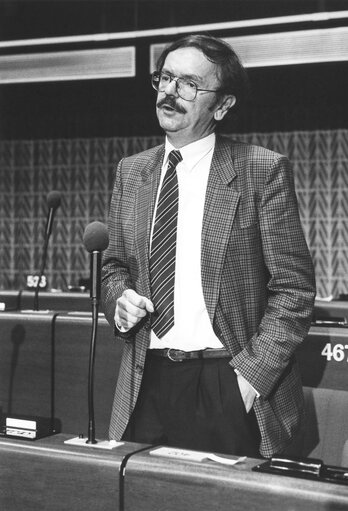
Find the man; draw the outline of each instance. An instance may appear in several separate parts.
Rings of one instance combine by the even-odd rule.
[[[124,348],[110,425],[110,438],[235,454],[268,457],[285,449],[298,428],[303,410],[303,396],[298,368],[293,353],[308,331],[314,301],[315,287],[313,268],[301,227],[290,165],[285,157],[260,147],[234,142],[215,134],[215,127],[238,102],[246,82],[243,68],[231,47],[219,39],[199,35],[182,38],[167,48],[160,58],[151,82],[157,91],[156,109],[158,120],[166,135],[165,144],[124,159],[118,165],[109,218],[110,244],[104,256],[102,280],[102,298],[106,316]]]

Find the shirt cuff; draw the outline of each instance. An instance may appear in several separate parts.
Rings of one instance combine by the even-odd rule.
[[[115,315],[114,316],[114,320],[115,326],[118,331],[122,333],[125,333],[129,331],[129,328],[126,328],[122,326],[119,319],[118,306],[116,303]]]
[[[254,385],[252,385],[244,378],[245,380],[253,390],[255,392],[256,396],[256,398],[259,398],[260,397],[260,393],[252,386]],[[234,369],[235,372],[237,376],[242,374],[240,372],[240,371],[236,369]]]

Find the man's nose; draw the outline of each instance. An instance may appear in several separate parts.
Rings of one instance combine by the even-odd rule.
[[[177,91],[177,87],[176,80],[174,79],[172,79],[167,85],[164,90],[164,91],[166,94],[167,95],[174,95],[178,96]]]

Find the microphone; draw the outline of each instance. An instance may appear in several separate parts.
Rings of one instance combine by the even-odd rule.
[[[83,237],[83,242],[86,249],[90,254],[90,294],[92,309],[92,330],[90,348],[88,384],[88,410],[89,416],[87,444],[93,444],[97,443],[95,436],[94,401],[93,391],[94,385],[94,368],[95,350],[98,319],[98,309],[100,296],[101,278],[101,253],[108,247],[109,241],[109,235],[106,227],[102,222],[94,221],[88,225],[85,229]]]
[[[86,249],[90,254],[91,263],[90,268],[90,297],[92,300],[99,301],[100,297],[101,273],[101,252],[107,248],[109,243],[109,237],[107,229],[103,223],[96,221],[94,221],[87,226],[84,232],[83,238],[83,242]]]
[[[49,209],[47,221],[46,225],[45,234],[48,238],[49,237],[51,233],[54,215],[56,210],[60,205],[61,201],[61,197],[59,192],[54,190],[49,193],[47,197],[47,201]]]
[[[51,234],[54,216],[56,210],[60,205],[61,201],[61,197],[59,191],[51,191],[47,197],[47,203],[49,208],[46,222],[44,244],[41,266],[38,279],[35,290],[34,301],[34,310],[39,311],[39,302],[38,297],[39,293],[39,289],[42,277],[43,276],[46,262],[49,238]]]

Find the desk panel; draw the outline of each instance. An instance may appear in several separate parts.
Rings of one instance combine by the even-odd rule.
[[[64,444],[64,440],[70,437],[64,435],[58,435],[33,442],[0,438],[0,509],[4,511],[85,511],[89,510],[98,511],[118,511],[119,507],[119,471],[123,458],[129,453],[139,449],[142,445],[127,443],[110,451],[86,447],[77,447]]]
[[[5,305],[5,309],[6,311],[11,310],[16,310],[20,308],[20,291],[11,291],[1,290],[0,293],[0,302],[4,303]]]
[[[334,389],[341,390],[348,390],[348,374],[347,369],[348,349],[345,350],[345,357],[342,361],[335,360],[333,356],[331,360],[327,360],[326,356],[322,355],[322,351],[327,344],[331,346],[332,349],[339,344],[348,346],[348,328],[342,328],[322,326],[311,326],[309,334],[296,352],[299,363],[304,386]]]
[[[125,511],[139,511],[139,502],[143,511],[171,511],[184,510],[197,511],[208,510],[231,511],[239,510],[256,511],[342,511],[348,508],[348,487],[337,485],[252,472],[251,468],[261,461],[249,459],[243,464],[231,467],[207,460],[200,462],[154,457],[146,451],[132,456],[126,465],[125,488]]]
[[[87,312],[91,311],[91,304],[89,292],[79,293],[81,292],[57,292],[39,291],[39,309],[42,310],[67,311],[85,311]],[[20,310],[33,309],[34,297],[34,291],[30,291],[22,290],[20,298]]]
[[[50,418],[55,431],[74,434],[87,433],[88,421],[88,377],[90,342],[92,330],[92,322],[91,313],[70,313],[56,314],[52,313],[15,311],[0,313],[0,414],[34,415]],[[104,439],[108,437],[108,429],[115,387],[117,380],[123,345],[114,340],[112,329],[101,313],[98,323],[94,379],[94,401],[96,428],[96,436]]]
[[[46,417],[51,417],[52,411],[52,402],[53,384],[52,375],[53,353],[53,342],[52,331],[54,320],[54,313],[25,313],[19,312],[0,312],[0,408],[3,413],[11,413],[35,415]]]
[[[92,327],[91,314],[72,313],[58,315],[55,322],[55,396],[54,411],[62,426],[62,432],[79,433],[87,433],[88,417],[88,377],[90,342]],[[94,401],[96,428],[96,438],[107,438],[112,404],[122,353],[123,344],[115,341],[112,330],[103,315],[98,321],[94,378]]]
[[[323,321],[339,321],[348,324],[348,301],[340,300],[334,300],[330,302],[326,302],[318,300],[316,300],[314,310],[314,320]]]

